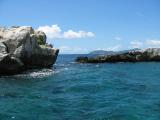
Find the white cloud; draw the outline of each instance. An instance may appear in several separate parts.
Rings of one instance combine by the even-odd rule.
[[[68,39],[77,38],[81,38],[90,37],[94,37],[94,34],[91,32],[87,32],[83,31],[75,32],[73,30],[69,30],[66,32],[64,32],[63,37]]]
[[[160,40],[154,39],[150,40],[146,40],[146,45],[147,43],[148,47],[160,47]]]
[[[122,47],[122,45],[117,45],[107,48],[108,50],[113,51],[117,51],[121,49]]]
[[[38,27],[38,30],[43,31],[45,34],[46,32],[47,37],[52,39],[55,38],[61,38],[62,37],[61,34],[61,30],[59,26],[57,25],[48,26],[46,25],[47,26],[42,26]]]
[[[138,41],[131,41],[130,44],[131,44],[131,48],[142,48],[140,49],[147,48],[151,48],[155,47],[153,48],[160,47],[160,40],[156,39],[149,39],[147,40],[143,40],[143,42],[141,41],[142,42]]]
[[[106,48],[98,48],[95,50],[99,50],[112,51],[119,51],[122,47],[123,46],[119,44],[117,45]]]
[[[130,43],[132,48],[141,48],[143,44],[142,42],[138,41],[131,41]]]
[[[72,46],[74,47],[66,46],[60,46],[59,49],[60,49],[60,53],[63,54],[65,53],[70,54],[77,54],[88,53],[88,50],[86,48],[82,48],[78,46]]]
[[[38,27],[38,30],[40,30],[44,32],[45,34],[46,32],[47,37],[50,39],[69,39],[84,38],[89,37],[93,37],[96,35],[92,32],[80,31],[77,32],[72,30],[65,31],[67,32],[62,32],[61,28],[57,25],[53,25],[51,26],[45,25],[47,26],[42,26]]]

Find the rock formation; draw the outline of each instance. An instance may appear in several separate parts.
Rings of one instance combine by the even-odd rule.
[[[125,53],[112,55],[103,56],[89,57],[77,57],[76,62],[83,63],[103,63],[107,62],[111,63],[118,62],[145,62],[156,61],[160,61],[160,48],[151,48],[143,50],[130,51]]]
[[[32,27],[23,26],[19,27],[20,26],[13,26],[15,27],[7,28],[0,28],[0,75],[3,74],[13,74],[21,71],[27,69],[37,67],[46,67],[51,66],[55,63],[59,50],[52,47],[52,45],[48,45],[46,42],[46,35],[41,31],[34,30]]]

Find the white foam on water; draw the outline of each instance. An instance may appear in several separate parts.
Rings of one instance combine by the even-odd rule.
[[[16,77],[28,77],[35,78],[39,78],[51,75],[56,73],[55,70],[49,69],[38,69],[40,70],[36,69],[34,70],[30,70],[23,73],[22,74],[14,75]]]
[[[77,62],[70,62],[71,64],[75,64]]]
[[[42,77],[51,75],[55,72],[53,70],[49,69],[46,69],[42,70],[29,73],[29,76],[34,77]]]
[[[99,67],[99,65],[96,65],[96,67]]]
[[[12,77],[14,77],[18,78],[16,77],[25,78],[39,78],[46,77],[51,75],[60,73],[61,72],[67,71],[70,69],[68,67],[72,64],[56,64],[55,69],[54,68],[50,69],[45,68],[43,69],[36,69],[28,70],[20,74],[13,75]],[[12,76],[5,76],[7,77],[11,77]]]
[[[64,68],[64,70],[68,70],[68,68]]]

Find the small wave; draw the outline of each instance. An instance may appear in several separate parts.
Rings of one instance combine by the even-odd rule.
[[[65,67],[66,68],[62,68],[55,71],[55,73],[58,73],[69,70],[69,68]]]
[[[68,70],[68,68],[64,68],[64,70]]]
[[[48,76],[54,73],[55,72],[51,69],[44,69],[42,70],[29,73],[29,76],[34,77],[41,77]]]
[[[75,64],[77,62],[70,62],[71,64]]]
[[[57,66],[64,67],[66,65],[64,64],[56,64]]]
[[[96,67],[99,67],[99,65],[96,65]]]
[[[10,117],[13,119],[15,119],[15,116]]]
[[[69,64],[56,64],[57,67],[64,67],[72,65],[68,63]]]

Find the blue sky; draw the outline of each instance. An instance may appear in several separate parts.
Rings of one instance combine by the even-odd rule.
[[[4,26],[23,25],[32,26],[36,29],[42,30],[46,33],[48,38],[48,42],[54,44],[55,48],[60,48],[61,53],[87,53],[90,51],[99,49],[110,50],[121,50],[126,49],[137,48],[160,47],[160,0],[0,0],[0,26]]]

